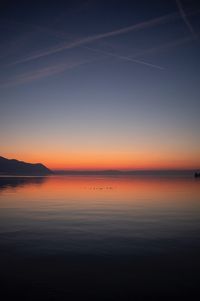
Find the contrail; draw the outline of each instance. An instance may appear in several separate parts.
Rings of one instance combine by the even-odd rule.
[[[65,43],[52,48],[45,51],[42,51],[25,58],[17,61],[15,64],[31,61],[37,59],[69,49],[70,49],[90,43],[96,41],[106,38],[121,35],[130,32],[155,26],[156,25],[160,24],[175,18],[177,17],[176,13],[171,13],[173,14],[169,14],[153,19],[129,26],[124,28],[119,29],[108,32],[95,35],[83,38],[70,42]]]
[[[176,0],[176,3],[181,16],[184,22],[193,36],[195,39],[196,37],[196,35],[194,30],[192,26],[187,17],[182,5],[181,0]]]
[[[16,65],[16,64],[28,62],[34,60],[59,52],[69,49],[75,48],[77,47],[86,48],[89,50],[111,56],[121,59],[131,61],[135,63],[142,64],[151,67],[159,69],[164,69],[163,67],[156,65],[143,61],[134,59],[135,55],[131,57],[118,55],[110,52],[105,51],[90,47],[83,46],[88,43],[100,40],[106,38],[115,36],[142,29],[154,26],[162,23],[167,21],[171,19],[177,19],[177,13],[172,13],[167,15],[166,15],[147,21],[142,22],[131,26],[112,31],[105,33],[95,35],[84,38],[77,39],[71,42],[69,41],[56,46],[46,50],[38,52],[23,59],[14,62],[10,65]],[[57,36],[59,38],[65,39],[68,38],[65,33],[60,32],[53,30],[41,27],[36,25],[29,24],[34,28],[43,32]],[[186,16],[182,8],[181,3],[177,0],[177,4],[180,3],[180,9],[182,12],[180,17]],[[193,34],[193,36],[197,37],[193,29],[190,24],[190,30]],[[189,15],[197,14],[199,11],[191,12],[190,11]],[[172,46],[172,47],[177,45],[166,45],[166,48]],[[156,48],[149,50],[149,52],[156,50]],[[22,24],[22,21],[17,23]],[[183,43],[188,41],[186,39]],[[141,55],[139,53],[136,57]],[[181,44],[182,40],[180,43]],[[147,52],[148,53],[148,49]]]
[[[164,69],[163,67],[153,64],[141,60],[137,60],[127,56],[118,55],[107,51],[100,50],[95,48],[79,45],[76,47],[84,48],[97,53],[97,52],[105,55],[115,57],[119,59],[130,61],[134,63],[145,65],[149,67],[155,68],[160,70]],[[42,32],[53,35],[61,39],[63,39],[70,38],[64,33],[59,31],[53,30],[36,25],[31,24],[32,27]],[[16,62],[9,64],[9,66],[14,65],[25,62],[31,60],[29,57],[29,60],[25,60],[28,58],[24,58],[26,59],[19,60]],[[32,55],[32,59],[36,58],[38,55],[39,54],[35,54],[34,58]],[[71,47],[72,45],[72,44],[75,45],[75,43],[73,44],[71,41]],[[18,24],[22,24],[21,22]],[[43,54],[45,53],[44,51]]]
[[[134,54],[135,55],[131,56],[132,60],[133,58],[142,57],[146,55],[153,54],[158,52],[167,50],[168,49],[177,47],[181,45],[183,45],[195,40],[195,39],[192,35],[172,41],[169,42],[162,45],[161,45],[147,49],[144,50]],[[199,37],[200,33],[196,33],[196,37]]]
[[[152,64],[141,60],[137,60],[131,57],[125,56],[120,55],[112,53],[107,51],[101,50],[94,48],[83,46],[82,46],[83,48],[96,52],[111,56],[120,59],[132,62],[134,63],[146,65],[146,66],[162,70],[164,70],[164,68],[158,65]]]
[[[35,71],[23,73],[12,78],[7,81],[0,81],[0,88],[6,88],[19,85],[37,80],[54,75],[65,72],[66,70],[73,69],[81,65],[83,65],[91,62],[95,60],[93,59],[89,60],[82,60],[71,62],[67,62],[41,68]]]

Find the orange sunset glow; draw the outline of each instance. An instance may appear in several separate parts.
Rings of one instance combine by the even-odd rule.
[[[200,166],[199,154],[194,154],[192,157],[191,154],[182,154],[180,155],[172,153],[157,153],[152,151],[138,152],[84,152],[80,153],[76,152],[72,153],[49,153],[47,149],[47,152],[44,151],[38,155],[37,152],[30,154],[23,154],[18,156],[14,153],[5,154],[11,158],[15,158],[17,156],[19,160],[36,163],[41,162],[51,169],[56,170],[56,169],[71,170],[96,170],[117,169],[121,170],[164,169],[194,169]]]

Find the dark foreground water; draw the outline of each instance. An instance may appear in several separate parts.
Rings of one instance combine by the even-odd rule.
[[[58,177],[9,177],[0,177],[0,290],[1,300],[94,300],[199,300],[200,294],[200,180],[190,178],[126,177],[79,177],[62,176]]]

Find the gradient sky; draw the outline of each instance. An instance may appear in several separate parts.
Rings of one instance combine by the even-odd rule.
[[[200,168],[200,35],[200,2],[189,0],[162,0],[134,1],[102,0],[76,1],[40,1],[2,1],[0,11],[0,155],[30,162],[41,162],[53,169],[114,169],[185,168]]]

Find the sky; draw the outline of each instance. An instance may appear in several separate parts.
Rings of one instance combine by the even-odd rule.
[[[0,156],[31,162],[41,162],[52,169],[173,169],[200,168],[200,56],[200,2],[191,0],[142,0],[138,1],[104,0],[92,0],[74,1],[2,1],[0,5]]]

